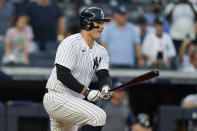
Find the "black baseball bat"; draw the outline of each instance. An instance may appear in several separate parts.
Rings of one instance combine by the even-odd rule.
[[[157,69],[155,69],[151,71],[136,77],[136,78],[133,79],[129,81],[128,82],[116,87],[109,90],[110,91],[114,91],[120,89],[121,89],[132,86],[139,84],[143,82],[159,76],[159,70]]]

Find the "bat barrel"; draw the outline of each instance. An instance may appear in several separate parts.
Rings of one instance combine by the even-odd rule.
[[[141,75],[131,80],[130,81],[119,86],[111,89],[108,91],[112,91],[124,88],[135,85],[139,84],[145,81],[149,80],[158,76],[160,75],[158,74],[160,74],[158,69],[155,69],[147,73]]]

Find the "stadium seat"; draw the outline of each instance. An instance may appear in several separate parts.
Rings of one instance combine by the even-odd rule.
[[[3,41],[1,39],[0,42],[0,64],[1,62],[5,51],[3,50],[5,50],[5,46],[3,45],[5,45]]]
[[[46,52],[36,52],[29,55],[30,60],[30,64],[31,66],[40,67],[52,67],[54,62],[54,58],[53,58]],[[55,58],[55,55],[54,56]]]
[[[159,108],[157,124],[156,126],[156,130],[154,131],[173,131],[173,129],[175,126],[176,121],[179,120],[197,120],[197,108],[182,108],[179,106],[162,106]]]
[[[4,105],[0,103],[0,131],[4,131],[6,130],[5,126],[6,128],[5,121],[5,106]]]
[[[7,106],[7,128],[8,130],[6,131],[36,131],[47,131],[49,130],[48,126],[49,122],[48,116],[45,111],[42,104],[37,103],[33,103],[25,101],[15,101],[10,103],[12,103]],[[29,128],[30,127],[32,128]]]

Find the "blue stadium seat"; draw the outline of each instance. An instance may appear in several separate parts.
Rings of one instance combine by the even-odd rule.
[[[48,124],[49,126],[49,120],[48,116],[45,111],[42,104],[37,103],[33,103],[26,101],[25,101],[15,102],[15,101],[11,103],[13,104],[7,106],[7,128],[8,130],[6,131],[21,131],[25,130],[32,131],[34,130],[39,131],[43,130],[44,131],[49,131]],[[43,118],[45,121],[44,126],[43,123]],[[42,123],[40,122],[41,120],[42,118]]]
[[[31,66],[42,67],[53,67],[53,66],[55,55],[52,57],[47,53],[49,52],[36,52],[29,55],[30,60],[30,64]]]
[[[4,131],[6,130],[5,126],[6,128],[5,121],[5,106],[4,105],[0,103],[0,131]]]
[[[4,52],[5,48],[5,44],[4,41],[0,40],[0,64],[3,57],[5,50]]]

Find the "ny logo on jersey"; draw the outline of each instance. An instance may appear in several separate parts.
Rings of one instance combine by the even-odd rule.
[[[99,65],[99,63],[101,62],[101,58],[100,56],[98,60],[98,57],[95,57],[94,61],[93,70],[97,69]]]

